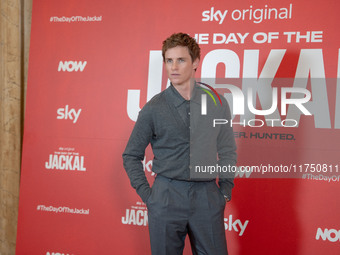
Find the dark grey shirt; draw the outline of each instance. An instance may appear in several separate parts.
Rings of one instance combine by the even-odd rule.
[[[144,158],[146,147],[151,144],[154,156],[152,170],[158,175],[177,180],[194,181],[208,181],[216,178],[216,174],[206,173],[197,173],[196,169],[202,169],[203,165],[208,166],[234,166],[236,163],[236,148],[234,136],[232,128],[228,125],[219,125],[213,128],[213,120],[214,118],[231,120],[229,107],[226,100],[222,97],[222,105],[214,105],[213,100],[207,100],[208,116],[201,116],[201,94],[204,93],[196,84],[190,101],[184,99],[172,85],[151,99],[141,110],[123,155],[123,159],[124,167],[130,179],[132,187],[136,189],[137,192],[144,202],[147,200],[151,193],[150,186],[145,175],[142,162]],[[224,172],[219,174],[219,185],[222,193],[230,199],[233,186],[234,172]]]

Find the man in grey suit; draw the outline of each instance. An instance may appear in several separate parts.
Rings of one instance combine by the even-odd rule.
[[[213,169],[228,169],[236,165],[236,147],[232,127],[225,125],[212,126],[212,120],[216,118],[231,119],[229,107],[226,100],[222,97],[220,105],[216,106],[209,99],[206,106],[211,114],[207,116],[201,116],[202,96],[205,93],[194,80],[196,70],[199,66],[200,54],[200,49],[194,38],[182,33],[177,33],[172,35],[164,41],[162,50],[164,65],[172,85],[151,99],[141,110],[123,155],[124,167],[130,179],[132,186],[146,204],[148,209],[149,229],[152,254],[157,255],[167,254],[172,255],[183,253],[185,239],[188,234],[193,254],[206,255],[227,255],[227,249],[224,225],[224,213],[225,205],[231,198],[231,191],[234,185],[234,174],[229,171],[220,172],[217,186],[215,175],[206,171],[207,166],[217,167]],[[154,156],[153,163],[153,170],[157,175],[151,189],[144,172],[142,163],[147,145],[151,144]]]

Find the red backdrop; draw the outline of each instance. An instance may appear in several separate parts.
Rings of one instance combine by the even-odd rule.
[[[291,78],[284,87],[299,87],[300,78],[310,78],[306,87],[313,95],[306,106],[313,116],[300,116],[297,127],[268,126],[258,127],[245,127],[236,124],[234,129],[238,148],[238,166],[283,166],[297,169],[300,174],[296,179],[284,174],[266,175],[239,175],[235,182],[232,201],[228,203],[225,212],[225,226],[230,254],[340,254],[340,206],[338,202],[340,172],[336,172],[339,163],[340,115],[340,83],[336,82],[340,74],[338,20],[339,2],[334,0],[326,2],[320,0],[302,1],[259,1],[227,2],[218,0],[210,1],[107,1],[87,1],[65,0],[53,1],[33,0],[33,10],[21,182],[17,244],[16,254],[150,254],[146,208],[131,186],[122,165],[122,155],[139,109],[155,94],[166,87],[167,79],[163,69],[160,51],[162,41],[173,32],[185,32],[197,38],[202,50],[201,64],[196,77],[254,78],[256,82],[264,78]],[[152,152],[148,150],[144,161],[146,174],[152,183]],[[236,83],[240,89],[245,89],[248,79]],[[277,115],[282,121],[290,116],[282,116],[279,103]],[[257,110],[264,100],[257,96]],[[191,254],[188,244],[184,254]],[[265,120],[263,116],[253,116],[253,118]],[[241,121],[239,116],[235,116],[235,121]]]

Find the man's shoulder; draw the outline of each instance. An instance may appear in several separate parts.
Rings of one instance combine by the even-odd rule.
[[[152,97],[144,106],[143,109],[154,109],[166,104],[166,95],[169,88],[166,89]]]

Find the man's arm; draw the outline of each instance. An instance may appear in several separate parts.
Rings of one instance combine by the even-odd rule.
[[[227,125],[221,125],[221,129],[217,139],[217,149],[219,161],[218,159],[218,165],[225,166],[232,171],[232,167],[236,165],[237,158],[236,149],[236,145],[233,130],[231,126]],[[231,200],[232,189],[234,186],[234,182],[235,172],[229,171],[230,172],[220,173],[219,178],[219,183],[220,189],[222,193],[225,197],[227,201]],[[227,102],[223,97],[224,113],[225,118],[229,121],[231,120],[231,116],[229,107]]]
[[[137,194],[141,197],[144,202],[146,202],[151,192],[150,186],[145,175],[142,162],[144,158],[146,148],[150,142],[153,134],[153,130],[152,117],[150,109],[145,106],[140,112],[124,152],[123,155],[123,164],[131,183],[131,186],[136,190]]]

